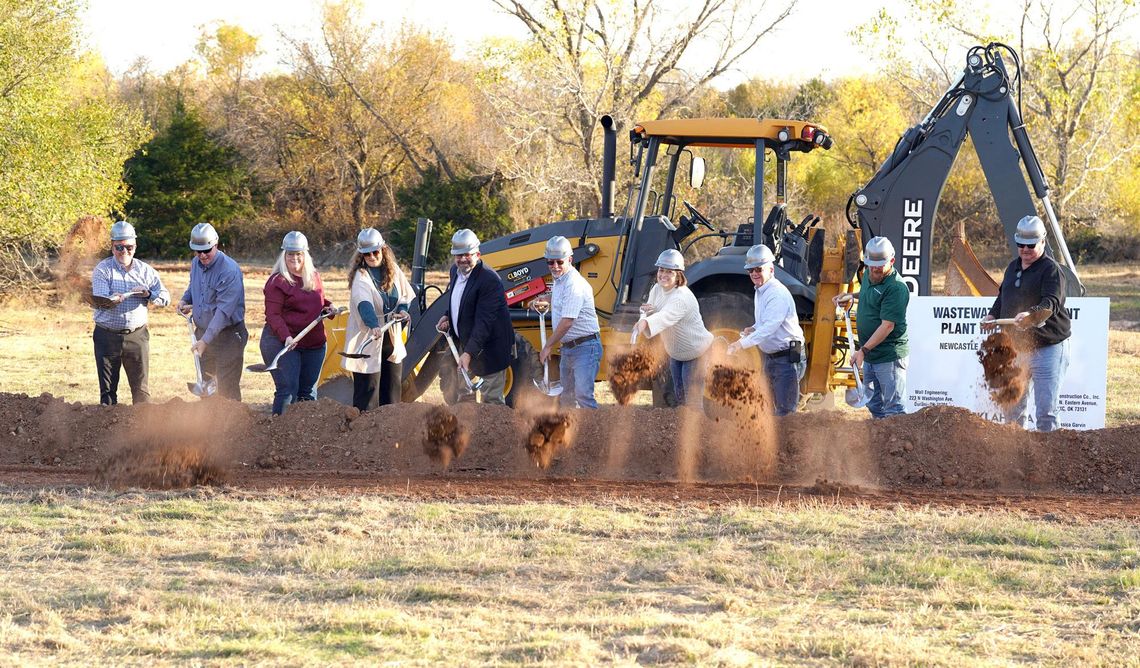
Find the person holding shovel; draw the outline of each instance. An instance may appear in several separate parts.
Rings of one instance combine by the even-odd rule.
[[[1005,411],[1006,422],[1015,422],[1024,428],[1028,420],[1028,394],[1031,387],[1034,394],[1036,430],[1046,432],[1057,430],[1060,386],[1069,364],[1071,327],[1069,312],[1065,307],[1066,280],[1057,262],[1045,253],[1046,228],[1039,216],[1024,216],[1018,223],[1014,237],[1019,255],[1007,266],[997,297],[982,324],[982,331],[991,331],[997,326],[992,322],[999,318],[1013,318],[1021,336],[1017,336],[1019,351],[1028,355],[1029,384],[1019,401]]]
[[[203,372],[215,378],[219,394],[236,401],[241,401],[240,381],[243,369],[244,350],[249,336],[244,320],[245,302],[244,279],[241,269],[235,261],[218,248],[219,236],[210,223],[200,223],[192,227],[189,246],[196,253],[191,265],[189,284],[177,308],[183,314],[192,313],[196,331],[192,352],[200,357]]]
[[[294,346],[278,359],[276,368],[270,371],[275,385],[272,414],[280,416],[293,401],[311,401],[315,399],[315,388],[325,356],[326,340],[325,329],[320,326],[313,327],[299,340],[293,340],[313,322],[331,312],[332,303],[324,295],[322,278],[314,267],[306,236],[298,231],[293,231],[284,236],[279,256],[263,289],[266,321],[260,341],[260,351],[266,364],[270,364],[285,346]]]
[[[641,306],[642,317],[634,327],[639,336],[653,337],[660,334],[666,352],[669,357],[669,364],[677,406],[690,405],[699,409],[703,404],[705,366],[704,355],[711,345],[714,337],[704,326],[696,297],[687,286],[684,257],[677,249],[667,249],[660,254],[655,265],[657,269],[656,283],[651,289],[647,303]]]
[[[747,327],[739,340],[729,345],[727,352],[731,355],[750,347],[759,347],[763,358],[763,364],[773,397],[774,415],[781,416],[795,412],[799,399],[799,382],[807,365],[803,357],[804,336],[791,293],[775,276],[775,259],[771,250],[763,244],[751,246],[746,254],[744,266],[754,286],[754,325]]]
[[[867,407],[875,419],[903,413],[908,352],[906,314],[910,294],[908,288],[893,268],[895,263],[895,251],[890,240],[884,237],[874,237],[865,245],[864,260],[867,269],[861,277],[859,294],[844,293],[836,296],[833,301],[837,307],[846,308],[849,301],[855,298],[859,303],[856,322],[860,347],[855,351],[851,364],[862,369],[864,384],[873,391]]]
[[[495,270],[486,266],[480,259],[479,240],[470,229],[460,229],[453,235],[451,252],[454,262],[450,272],[450,283],[441,298],[446,300],[449,306],[447,314],[438,319],[437,330],[444,331],[451,329],[462,352],[458,364],[469,372],[482,377],[483,381],[480,391],[483,403],[503,405],[506,376],[514,343],[514,332],[502,282]],[[461,399],[474,399],[474,394],[460,394]]]
[[[396,261],[395,255],[378,230],[367,228],[359,232],[356,242],[356,251],[351,261],[348,279],[350,291],[350,306],[346,332],[346,353],[360,350],[367,339],[381,339],[364,350],[370,354],[363,357],[343,357],[341,367],[353,373],[353,406],[362,411],[381,405],[400,403],[402,391],[402,360],[405,354],[402,336],[402,324],[409,319],[409,305],[415,297],[410,283]]]
[[[134,257],[137,246],[136,230],[129,222],[119,221],[112,225],[110,234],[112,255],[95,266],[92,275],[92,296],[95,303],[93,341],[101,404],[108,405],[117,404],[117,390],[121,369],[125,370],[132,394],[132,403],[147,403],[150,398],[148,383],[149,355],[148,302],[161,307],[169,305],[170,297],[155,269]]]
[[[561,343],[559,368],[563,390],[559,398],[562,407],[598,408],[594,393],[594,384],[599,370],[603,350],[600,339],[600,329],[595,308],[593,291],[589,283],[573,266],[573,250],[568,239],[560,235],[549,238],[543,253],[554,281],[549,304],[554,331],[539,354],[539,363],[546,363],[551,356],[555,346]],[[546,304],[545,300],[536,300],[537,304]]]

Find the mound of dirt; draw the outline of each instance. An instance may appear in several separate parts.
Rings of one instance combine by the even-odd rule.
[[[552,413],[537,416],[527,436],[525,447],[529,456],[536,466],[541,469],[549,469],[555,455],[558,451],[570,448],[573,439],[572,432],[572,417],[566,413]]]
[[[984,340],[977,354],[983,367],[983,375],[993,402],[1003,408],[1009,408],[1019,401],[1027,389],[1027,375],[1024,368],[1018,362],[1018,353],[1015,340],[1007,332],[999,331],[991,334]]]
[[[436,406],[429,411],[422,440],[424,451],[433,462],[440,463],[444,468],[448,467],[453,460],[459,458],[467,448],[470,440],[470,434],[466,426],[460,424],[458,418],[444,407]]]
[[[712,417],[696,410],[617,406],[567,412],[565,418],[542,423],[541,444],[553,445],[557,453],[542,472],[528,454],[538,418],[499,405],[463,404],[449,408],[456,434],[465,427],[469,436],[467,448],[446,470],[447,477],[561,478],[719,482],[757,481],[808,486],[875,489],[910,488],[1134,494],[1140,491],[1140,425],[1088,431],[1026,432],[1016,426],[991,423],[963,409],[936,406],[879,421],[848,413],[823,412],[772,418],[764,411]],[[103,485],[169,486],[218,482],[224,472],[237,480],[244,469],[310,473],[336,480],[337,472],[426,477],[441,475],[440,464],[420,447],[404,447],[422,439],[436,407],[420,403],[389,405],[359,415],[328,399],[295,404],[277,419],[217,396],[204,401],[108,406],[71,404],[47,395],[36,397],[0,393],[0,470],[26,472],[51,468],[100,474]],[[720,404],[710,401],[705,409],[714,414]]]

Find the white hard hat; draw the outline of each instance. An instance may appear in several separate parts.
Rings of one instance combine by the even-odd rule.
[[[545,246],[545,250],[544,255],[545,259],[563,259],[573,256],[573,250],[568,239],[562,236],[554,236],[549,239]]]
[[[452,245],[451,250],[451,255],[462,255],[477,252],[480,244],[479,240],[473,231],[469,229],[459,229],[452,237],[451,241]]]
[[[681,271],[685,270],[685,263],[683,255],[677,249],[665,249],[659,256],[655,264],[655,267]]]
[[[284,238],[281,247],[282,250],[290,252],[309,251],[309,245],[306,237],[301,231],[290,231]]]
[[[1046,235],[1046,229],[1042,219],[1035,215],[1024,216],[1018,223],[1014,237],[1015,242],[1019,244],[1036,244],[1042,241]]]
[[[864,263],[869,267],[882,267],[887,265],[895,256],[895,250],[890,240],[885,237],[873,237],[866,245]]]
[[[199,223],[192,228],[189,245],[192,250],[199,251],[207,251],[218,244],[219,238],[215,228],[209,223]]]
[[[386,244],[380,232],[374,228],[369,227],[364,229],[359,232],[356,240],[357,252],[361,254],[374,252],[383,248]]]
[[[751,247],[747,252],[745,258],[745,269],[751,269],[759,267],[766,264],[774,263],[775,259],[774,255],[770,249],[764,244],[759,244]]]
[[[126,221],[118,221],[111,226],[110,233],[110,239],[113,241],[119,241],[132,239],[136,239],[136,233],[133,225]]]

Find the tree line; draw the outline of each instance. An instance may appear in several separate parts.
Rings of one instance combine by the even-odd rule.
[[[140,226],[144,257],[184,256],[186,232],[194,222],[213,222],[233,252],[268,256],[287,230],[300,229],[334,262],[344,259],[357,229],[374,225],[408,254],[416,217],[431,217],[436,222],[433,261],[444,259],[447,238],[459,227],[472,227],[485,239],[553,220],[595,215],[600,202],[600,116],[611,114],[623,133],[638,121],[662,117],[745,116],[804,118],[824,124],[835,139],[835,149],[791,163],[789,200],[839,226],[848,196],[873,175],[903,131],[925,115],[961,70],[966,45],[1003,41],[1021,53],[1020,102],[1064,227],[1078,256],[1110,259],[1140,252],[1140,49],[1126,37],[1137,18],[1130,0],[1058,3],[1022,0],[1022,21],[999,32],[961,0],[911,0],[898,15],[883,14],[850,32],[869,54],[882,54],[877,74],[790,83],[763,71],[730,88],[718,85],[751,52],[765,52],[773,32],[797,21],[795,1],[702,0],[679,8],[659,0],[580,1],[488,0],[488,11],[506,12],[527,29],[525,39],[488,38],[475,54],[460,58],[446,39],[418,25],[375,25],[364,19],[358,0],[326,1],[313,37],[280,34],[287,53],[279,70],[254,73],[262,39],[233,24],[204,27],[193,60],[161,73],[143,60],[114,77],[95,54],[80,52],[79,0],[0,0],[0,146],[0,283],[7,287],[36,274],[80,215],[123,216]],[[974,244],[1000,243],[1001,231],[978,161],[965,148],[941,200],[939,220],[964,222]],[[711,175],[695,203],[726,229],[744,222],[750,210],[749,165],[731,165]],[[902,44],[927,57],[904,58]],[[927,27],[917,35],[903,28],[916,22]],[[795,55],[772,53],[771,63]]]

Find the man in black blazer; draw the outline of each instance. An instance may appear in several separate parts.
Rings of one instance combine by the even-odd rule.
[[[446,331],[455,323],[452,333],[461,352],[459,364],[470,373],[483,377],[484,382],[480,391],[483,403],[504,405],[506,370],[510,364],[514,338],[514,334],[503,285],[497,273],[480,260],[478,237],[470,229],[460,229],[453,235],[451,252],[454,261],[447,290],[440,298],[448,301],[448,313],[440,318],[437,328]]]

